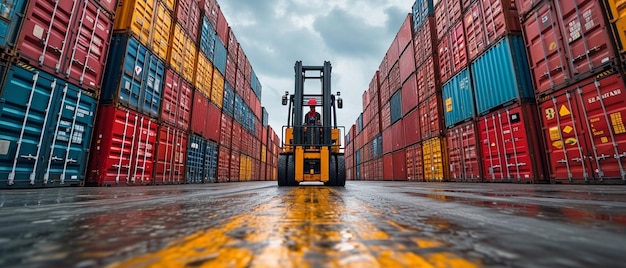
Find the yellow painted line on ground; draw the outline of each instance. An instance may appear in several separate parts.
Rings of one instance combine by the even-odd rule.
[[[350,200],[344,201],[339,193],[331,187],[297,187],[283,197],[257,207],[243,215],[234,217],[222,226],[202,231],[170,244],[167,248],[110,265],[109,267],[257,267],[464,267],[480,267],[480,262],[464,259],[449,251],[445,243],[431,238],[419,236],[419,231],[408,226],[403,226],[392,221],[381,219],[381,213],[358,201]],[[402,232],[417,235],[409,240],[415,243],[412,249],[395,240],[392,236],[381,229],[376,223],[391,226],[395,232]],[[419,254],[413,251],[416,248],[429,248],[428,252]],[[370,222],[373,217],[376,222]]]

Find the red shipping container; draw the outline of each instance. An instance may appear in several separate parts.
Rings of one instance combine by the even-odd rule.
[[[439,75],[440,81],[444,84],[448,79],[452,77],[453,70],[452,61],[452,51],[450,47],[450,37],[451,36],[447,35],[439,41],[437,48],[437,55],[439,63],[440,70]],[[418,77],[418,84],[419,82],[419,75]],[[419,73],[419,68],[418,71]]]
[[[399,62],[397,62],[391,67],[388,78],[389,92],[390,97],[398,90],[401,88],[400,73],[400,71]]]
[[[227,48],[228,56],[232,57],[235,61],[235,65],[237,63],[238,55],[237,53],[240,51],[239,47],[240,45],[236,37],[233,32],[231,27],[229,27],[228,42],[225,44]]]
[[[232,137],[231,149],[234,151],[240,152],[242,143],[241,141],[242,137],[242,127],[240,123],[236,121],[232,120],[232,131],[230,135]]]
[[[216,30],[217,36],[221,39],[222,43],[226,45],[228,44],[228,40],[229,26],[227,21],[219,5],[218,4],[216,9],[214,9],[217,14],[217,19]]]
[[[198,32],[200,24],[201,8],[200,3],[198,3],[198,0],[177,0],[177,5],[176,20],[182,27],[186,33],[190,36],[194,43],[197,43],[198,39]]]
[[[185,171],[186,155],[187,141],[188,137],[186,131],[165,124],[161,124],[159,133],[154,183],[159,184],[181,184],[185,182]]]
[[[233,119],[229,116],[226,114],[222,113],[221,117],[220,134],[220,145],[229,148],[231,148],[231,144],[232,138]]]
[[[230,170],[229,181],[233,182],[237,182],[240,181],[240,170],[241,156],[240,152],[233,150],[231,151],[230,162]]]
[[[364,111],[366,110],[370,102],[369,92],[366,89],[362,95],[362,106]]]
[[[88,181],[101,186],[142,185],[153,183],[154,151],[156,147],[157,130],[158,124],[147,116],[142,115],[130,110],[109,105],[100,105],[98,113],[89,163]]]
[[[462,22],[458,22],[450,31],[450,48],[452,52],[452,65],[451,72],[447,78],[450,78],[463,69],[467,66],[468,61],[466,51],[466,46],[464,28]]]
[[[406,181],[407,179],[406,164],[406,154],[404,150],[400,150],[392,154],[393,164],[392,163],[393,173],[393,180],[402,181]]]
[[[383,142],[382,146],[383,152],[384,154],[389,153],[393,150],[394,145],[393,138],[393,133],[392,128],[386,128],[382,133],[382,138]]]
[[[387,51],[387,55],[386,59],[387,59],[388,70],[390,70],[390,67],[394,65],[399,59],[400,52],[399,49],[398,41],[398,37],[397,34]]]
[[[409,112],[413,110],[417,106],[418,102],[417,81],[416,74],[412,74],[405,82],[402,87],[402,114],[404,115]]]
[[[218,162],[217,173],[218,173],[217,177],[217,181],[220,182],[228,182],[230,179],[230,168],[231,150],[228,148],[221,146],[219,147]]]
[[[562,37],[561,30],[557,23],[558,17],[551,2],[547,2],[532,12],[523,24],[523,28],[526,48],[528,55],[529,66],[533,75],[534,83],[534,87],[537,94],[544,94],[548,93],[571,79],[565,51],[569,49],[563,45],[561,41]]]
[[[89,91],[98,93],[100,89],[110,43],[113,21],[104,13],[102,8],[94,2],[70,1],[33,0],[29,4],[18,40],[17,51],[21,57],[49,73],[70,81]]]
[[[403,118],[404,136],[406,145],[411,145],[421,141],[420,120],[422,115],[419,109],[415,109]]]
[[[382,129],[383,131],[390,127],[391,123],[391,115],[390,104],[387,102],[383,107],[381,111],[382,127]]]
[[[437,94],[428,98],[425,102],[421,103],[418,107],[420,115],[420,124],[421,136],[422,140],[424,140],[440,136],[443,132],[443,119],[444,121],[443,113],[442,100],[441,94]]]
[[[224,75],[225,80],[231,87],[235,88],[237,82],[239,82],[237,78],[238,78],[238,73],[236,65],[237,63],[235,59],[229,55],[230,56],[227,56],[226,68],[225,77]]]
[[[476,1],[464,13],[463,20],[466,36],[467,50],[470,61],[472,61],[480,55],[486,48],[488,46],[486,40],[486,31],[484,23],[484,16],[482,8],[482,1]]]
[[[406,49],[402,54],[399,61],[399,70],[400,82],[403,83],[413,74],[416,70],[414,55],[414,51],[413,46],[410,46],[406,48]]]
[[[389,88],[389,81],[386,77],[381,83],[379,88],[380,100],[381,105],[387,104],[391,96]]]
[[[248,60],[248,59],[240,43],[237,47],[238,47],[237,56],[237,63],[238,61],[237,68],[238,70],[242,70],[245,76],[245,70]]]
[[[562,28],[563,38],[568,55],[570,67],[573,76],[578,76],[582,75],[585,79],[588,74],[604,71],[600,67],[605,64],[614,62],[617,57],[610,33],[610,26],[606,24],[605,16],[603,12],[601,3],[597,0],[555,0],[555,4],[558,11],[560,24]]]
[[[424,61],[429,57],[437,53],[437,49],[435,46],[436,35],[435,22],[434,17],[429,17],[416,33],[413,40],[414,44],[415,56],[415,62],[417,67],[421,66]]]
[[[161,113],[160,118],[164,121],[184,130],[188,130],[190,126],[190,119],[192,104],[192,99],[194,92],[192,86],[172,70],[168,68],[166,74],[166,80],[164,85],[162,102],[161,107]]]
[[[206,16],[209,20],[213,28],[215,29],[217,25],[217,8],[220,8],[219,7],[216,0],[201,0],[200,2],[200,6],[203,10],[203,12],[201,12],[201,15]]]
[[[108,14],[108,17],[113,18],[115,14],[117,5],[117,0],[97,0],[96,2],[103,8],[105,9]]]
[[[527,13],[534,9],[537,4],[544,2],[544,0],[516,0],[516,4],[519,15],[522,20],[524,20],[529,17]],[[466,1],[473,1],[471,0],[463,0]]]
[[[398,44],[399,53],[401,54],[406,51],[405,50],[405,49],[410,48],[412,52],[413,51],[412,40],[412,15],[408,14],[405,18],[397,34]],[[413,57],[413,54],[411,54],[411,57]]]
[[[422,103],[437,92],[441,92],[441,89],[438,78],[439,77],[438,73],[437,62],[433,57],[429,57],[422,66],[418,68],[417,73],[417,85],[418,103]]]
[[[626,130],[623,118],[626,118],[626,98],[624,94],[625,85],[622,74],[611,74],[604,78],[591,78],[565,89],[555,93],[540,104],[542,124],[551,169],[550,173],[552,181],[577,183],[584,182],[623,183],[626,176]]]
[[[514,1],[506,0],[483,0],[479,1],[482,6],[484,27],[486,31],[485,35],[488,47],[497,42],[506,35],[515,32],[520,32],[521,30],[517,8]]]
[[[194,101],[191,120],[191,131],[200,135],[210,140],[217,142],[221,141],[220,130],[220,118],[222,117],[220,109],[210,102],[211,101],[198,91],[195,91],[194,96]]]
[[[391,153],[383,156],[383,180],[393,180],[394,178],[394,171],[393,167],[394,165],[393,160],[393,156]],[[365,177],[368,178],[372,178],[376,176],[373,174],[368,174],[370,175]]]
[[[482,162],[481,156],[479,152],[478,140],[478,136],[475,122],[471,121],[447,130],[447,141],[450,171],[450,181],[465,182],[481,182],[481,173],[482,169],[480,165]]]
[[[436,24],[437,40],[441,40],[444,36],[453,26],[457,24],[461,18],[462,14],[461,4],[459,0],[439,0],[435,6],[435,16]]]
[[[422,148],[421,144],[414,144],[405,148],[406,156],[406,160],[407,180],[412,181],[424,181],[423,166],[422,152]]]
[[[395,151],[399,150],[405,147],[404,130],[404,126],[402,118],[392,125],[391,129],[392,141],[393,141],[392,150]]]
[[[487,181],[501,181],[534,183],[545,182],[543,154],[540,143],[537,139],[538,128],[536,105],[524,103],[522,105],[516,104],[497,110],[478,119],[478,126],[481,144],[483,174]]]

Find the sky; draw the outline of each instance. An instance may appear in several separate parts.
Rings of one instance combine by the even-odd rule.
[[[332,63],[331,87],[333,94],[340,90],[344,105],[337,113],[338,125],[345,126],[347,132],[362,111],[362,97],[404,20],[411,11],[414,0],[283,0],[261,1],[239,0],[217,0],[232,30],[243,49],[262,85],[261,103],[269,113],[269,124],[280,138],[282,126],[287,124],[287,106],[281,106],[281,96],[287,91],[294,94],[294,65],[297,60],[301,60],[305,66],[322,66],[325,60]],[[312,91],[319,92],[321,86],[317,80],[305,80],[305,93]]]

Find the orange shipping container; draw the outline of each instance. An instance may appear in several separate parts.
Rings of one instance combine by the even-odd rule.
[[[166,11],[166,6],[161,2],[153,0],[128,0],[130,1],[121,0],[116,11],[114,26],[114,30],[120,32],[131,33],[136,36],[139,41],[144,45],[149,48],[162,58],[165,59],[167,46],[168,46],[172,19],[170,11]]]
[[[212,79],[214,67],[213,65],[205,55],[201,53],[197,56],[196,75],[194,80],[194,84],[197,90],[207,97],[211,97]]]
[[[168,57],[171,68],[181,74],[184,78],[190,82],[194,80],[195,68],[195,63],[197,56],[197,49],[195,44],[185,33],[182,27],[178,24],[175,25],[170,47],[169,55]]]
[[[212,85],[211,92],[211,101],[216,104],[219,108],[222,108],[223,101],[224,87],[224,78],[220,73],[216,67],[215,66],[213,73]]]

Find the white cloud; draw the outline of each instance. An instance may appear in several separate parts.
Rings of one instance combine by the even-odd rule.
[[[264,1],[231,0],[219,2],[223,11],[238,40],[243,48],[263,86],[262,105],[269,111],[269,123],[280,137],[281,127],[287,123],[287,107],[281,105],[281,97],[287,89],[293,94],[294,78],[293,66],[297,60],[302,60],[304,65],[323,65],[323,61],[330,61],[333,67],[332,80],[333,93],[340,89],[344,103],[344,109],[338,111],[338,123],[349,129],[362,111],[362,96],[407,14],[410,13],[414,0],[357,0],[321,1],[298,0]],[[316,82],[307,80],[307,84]]]

